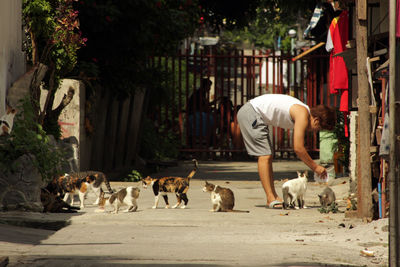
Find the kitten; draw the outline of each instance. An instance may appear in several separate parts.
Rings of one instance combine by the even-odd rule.
[[[336,199],[334,191],[329,187],[326,187],[321,194],[318,195],[320,202],[321,206],[325,208],[329,206],[333,203],[334,203]]]
[[[298,176],[298,178],[292,179],[288,181],[287,181],[282,185],[283,199],[284,200],[283,205],[283,209],[287,209],[289,207],[298,209],[303,208],[307,208],[304,204],[304,196],[306,192],[307,188],[307,181],[308,171],[306,171],[302,173],[301,172],[297,172]],[[295,203],[297,199],[298,204],[297,208],[295,204]],[[288,203],[288,198],[290,198],[290,200]]]
[[[194,168],[189,174],[186,178],[176,177],[150,178],[152,177],[148,176],[142,180],[143,188],[147,188],[147,186],[151,185],[155,196],[155,205],[151,208],[156,209],[158,204],[159,199],[159,195],[162,195],[166,204],[165,208],[169,208],[168,198],[167,193],[175,193],[177,198],[177,204],[171,208],[175,208],[180,205],[182,200],[184,201],[184,205],[180,208],[184,209],[188,203],[188,199],[186,194],[189,188],[189,184],[190,180],[195,174],[197,170],[198,166],[197,160],[193,159],[194,164]]]
[[[13,127],[13,123],[16,112],[16,110],[7,105],[6,115],[5,113],[0,119],[0,136],[4,135],[8,135],[10,134]]]
[[[140,189],[132,186],[128,186],[130,187],[124,188],[122,189],[117,192],[112,194],[110,197],[105,197],[105,193],[101,191],[100,197],[99,206],[101,210],[105,211],[105,207],[108,206],[113,206],[114,208],[115,209],[111,212],[114,213],[118,213],[120,207],[123,206],[127,205],[129,207],[123,212],[134,212],[136,211],[138,207],[137,202],[138,196],[139,198]]]
[[[233,191],[231,189],[222,187],[217,185],[215,185],[206,181],[204,186],[203,188],[203,192],[210,192],[211,194],[211,203],[213,204],[213,208],[209,211],[216,212],[248,212],[250,211],[245,211],[233,210],[235,200]]]
[[[47,188],[50,192],[57,193],[65,197],[62,199],[66,202],[72,193],[71,200],[71,207],[74,203],[74,199],[73,195],[78,193],[80,201],[80,207],[84,209],[84,200],[90,187],[93,190],[97,197],[96,201],[92,204],[96,205],[99,203],[101,191],[102,191],[101,186],[103,182],[108,189],[109,193],[114,193],[104,173],[100,172],[92,171],[86,171],[84,172],[79,172],[67,174],[60,176],[56,178],[49,184]]]

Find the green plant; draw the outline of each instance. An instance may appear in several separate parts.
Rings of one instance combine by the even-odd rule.
[[[338,208],[338,204],[335,202],[332,203],[327,207],[326,208],[324,207],[319,208],[318,211],[321,213],[330,213],[328,212],[336,213],[341,212]]]
[[[131,173],[128,174],[128,177],[124,178],[124,181],[127,182],[138,182],[143,178],[141,173],[140,172],[136,170],[132,170]]]
[[[14,120],[14,126],[9,137],[2,137],[0,153],[0,169],[7,170],[13,172],[19,167],[14,164],[16,160],[23,155],[28,155],[41,174],[42,180],[47,182],[56,175],[60,174],[61,164],[65,160],[63,152],[51,144],[49,136],[47,136],[41,125],[36,122],[36,114],[35,114],[29,98],[25,98],[18,109],[19,111]]]
[[[26,27],[26,31],[30,42],[26,43],[28,59],[33,66],[39,66],[39,63],[46,65],[48,69],[43,81],[36,81],[39,71],[35,71],[33,80],[37,82],[32,82],[30,86],[30,91],[34,113],[36,113],[36,121],[43,126],[47,133],[51,134],[58,139],[60,130],[57,122],[59,113],[53,115],[53,109],[54,95],[60,85],[61,79],[65,77],[74,67],[77,63],[77,51],[86,43],[87,39],[82,37],[79,27],[78,12],[74,9],[73,4],[78,0],[23,0],[23,20]],[[41,88],[48,90],[43,110],[39,108],[40,92]]]
[[[340,154],[339,160],[344,167],[348,169],[349,163],[349,159],[350,141],[348,136],[346,136],[345,129],[345,122],[343,113],[337,110],[336,116],[337,120],[334,130],[334,132],[338,141],[335,146],[335,151],[340,153],[338,154]]]

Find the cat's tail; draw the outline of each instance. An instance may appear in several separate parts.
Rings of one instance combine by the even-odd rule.
[[[113,193],[115,192],[113,191],[107,178],[105,174],[104,177],[104,184],[106,185],[107,189],[111,195]]]
[[[194,168],[193,169],[186,178],[189,179],[193,177],[197,171],[198,167],[198,161],[195,159],[192,160],[194,164]]]
[[[248,213],[251,211],[245,210],[228,210],[228,212],[243,213]]]

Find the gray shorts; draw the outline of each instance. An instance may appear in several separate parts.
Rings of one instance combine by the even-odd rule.
[[[254,156],[260,156],[271,155],[273,150],[270,139],[268,125],[265,124],[261,118],[256,112],[250,103],[248,102],[239,109],[237,116],[238,121],[243,138],[246,149],[249,155]]]

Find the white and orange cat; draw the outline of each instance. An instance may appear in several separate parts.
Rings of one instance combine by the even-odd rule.
[[[307,208],[304,203],[304,198],[307,188],[308,175],[308,171],[302,172],[297,171],[298,177],[285,182],[282,186],[283,200],[283,204],[282,209],[293,208],[298,209],[303,208]],[[296,207],[296,200],[298,203],[298,207]]]
[[[7,109],[5,114],[4,115],[0,117],[0,136],[4,135],[8,135],[10,134],[13,127],[13,124],[14,118],[16,114],[16,110],[8,105],[7,104]]]
[[[132,186],[127,187],[122,189],[108,197],[105,197],[105,193],[101,191],[99,205],[100,210],[97,210],[97,212],[101,212],[101,211],[105,212],[107,206],[111,206],[114,208],[112,213],[118,213],[120,206],[129,206],[124,212],[134,212],[138,209],[137,200],[139,196],[140,189]]]

